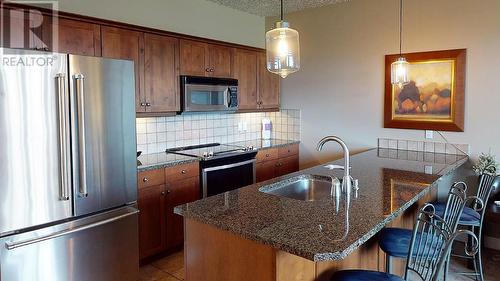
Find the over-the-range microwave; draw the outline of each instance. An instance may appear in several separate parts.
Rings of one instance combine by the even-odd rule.
[[[196,112],[235,112],[238,108],[238,80],[234,79],[188,76],[181,76],[181,99],[182,111],[183,113]]]

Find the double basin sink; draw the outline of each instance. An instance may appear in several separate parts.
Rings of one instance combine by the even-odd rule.
[[[323,200],[331,198],[338,192],[340,192],[340,182],[338,179],[326,176],[304,174],[280,181],[260,188],[259,191],[267,194],[299,200],[306,201],[312,201]]]

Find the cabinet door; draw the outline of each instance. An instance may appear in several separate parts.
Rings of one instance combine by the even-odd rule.
[[[235,52],[235,66],[234,77],[238,80],[239,110],[249,110],[258,108],[257,101],[257,53],[249,51],[237,49]]]
[[[41,14],[27,13],[23,10],[9,9],[1,9],[1,35],[2,37],[0,41],[1,47],[8,48],[31,49],[42,48],[43,44],[41,40],[42,36],[42,27],[43,17]]]
[[[259,54],[259,64],[258,68],[259,78],[259,95],[258,102],[260,107],[264,109],[275,109],[279,108],[280,104],[280,80],[279,76],[268,71],[266,65],[266,54]]]
[[[278,160],[270,160],[272,161],[267,161],[256,164],[256,181],[259,182],[265,181],[276,177],[277,172]]]
[[[48,49],[54,52],[91,56],[101,56],[100,31],[100,27],[99,25],[78,21],[60,18],[56,19],[45,15],[42,30],[43,42],[47,45]]]
[[[205,43],[188,40],[180,40],[180,71],[181,75],[201,76],[205,76],[209,73],[209,69],[207,65],[208,61],[207,57],[207,44]]]
[[[191,177],[191,178],[180,180],[167,185],[167,207],[166,214],[167,228],[166,232],[167,244],[167,248],[169,249],[183,244],[184,234],[184,224],[183,217],[174,213],[174,207],[180,205],[198,200],[200,197],[199,177]]]
[[[136,104],[136,112],[144,112],[146,107],[141,105],[141,103],[145,103],[145,98],[142,90],[143,76],[144,72],[143,65],[143,33],[129,30],[105,26],[101,26],[102,40],[102,57],[133,60],[135,65]]]
[[[295,155],[283,158],[279,160],[277,176],[281,176],[289,174],[295,172],[299,170],[299,157],[298,155]]]
[[[145,100],[150,106],[146,107],[148,112],[174,112],[180,110],[179,95],[179,83],[178,53],[179,43],[178,39],[170,37],[150,34],[145,33],[144,36],[144,43],[145,47],[144,58],[145,63],[144,70],[144,88]]]
[[[209,74],[214,77],[231,78],[232,76],[232,67],[233,53],[233,49],[228,47],[215,45],[209,45],[209,66],[210,70]]]
[[[140,211],[139,216],[139,251],[141,259],[163,251],[166,249],[166,215],[165,185],[158,185],[138,189],[138,207]]]

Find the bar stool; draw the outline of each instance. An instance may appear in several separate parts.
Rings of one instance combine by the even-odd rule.
[[[476,255],[472,256],[468,256],[453,254],[450,256],[473,260],[474,271],[470,272],[456,272],[457,274],[466,275],[471,275],[476,277],[476,280],[484,280],[484,275],[483,271],[481,254],[482,240],[482,233],[483,221],[486,211],[486,207],[490,196],[493,189],[499,186],[500,182],[500,176],[495,176],[487,174],[482,174],[479,178],[479,182],[477,194],[478,195],[469,197],[474,200],[471,207],[466,206],[459,220],[458,225],[469,229],[477,235],[478,239],[478,251]],[[436,212],[438,215],[444,211],[445,205],[441,203],[437,203],[435,206]],[[449,257],[445,265],[448,269],[450,260]],[[468,241],[466,244],[466,248],[471,245],[468,245],[474,241]]]
[[[403,278],[389,273],[366,270],[350,270],[338,271],[331,277],[330,281],[389,281],[416,280],[415,276],[424,281],[436,281],[445,263],[453,242],[458,235],[465,234],[476,240],[475,234],[468,230],[460,230],[452,232],[447,222],[440,218],[435,212],[434,208],[431,204],[427,204],[419,211],[415,225],[411,237],[410,246],[407,257],[405,271]],[[466,254],[474,255],[475,251]]]
[[[383,229],[380,233],[379,238],[379,247],[386,253],[386,273],[392,273],[392,257],[401,258],[407,258],[409,251],[412,234],[412,230],[400,228],[388,228]],[[446,204],[444,206],[445,208],[443,213],[438,213],[442,219],[446,222],[451,231],[455,231],[466,202],[466,193],[467,185],[463,182],[458,182],[453,184],[449,191]]]

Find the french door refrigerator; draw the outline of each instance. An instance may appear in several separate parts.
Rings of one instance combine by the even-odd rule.
[[[138,280],[138,243],[136,161],[134,64],[129,61],[10,49],[0,49],[0,274],[0,281],[30,280],[75,281],[98,280]]]

